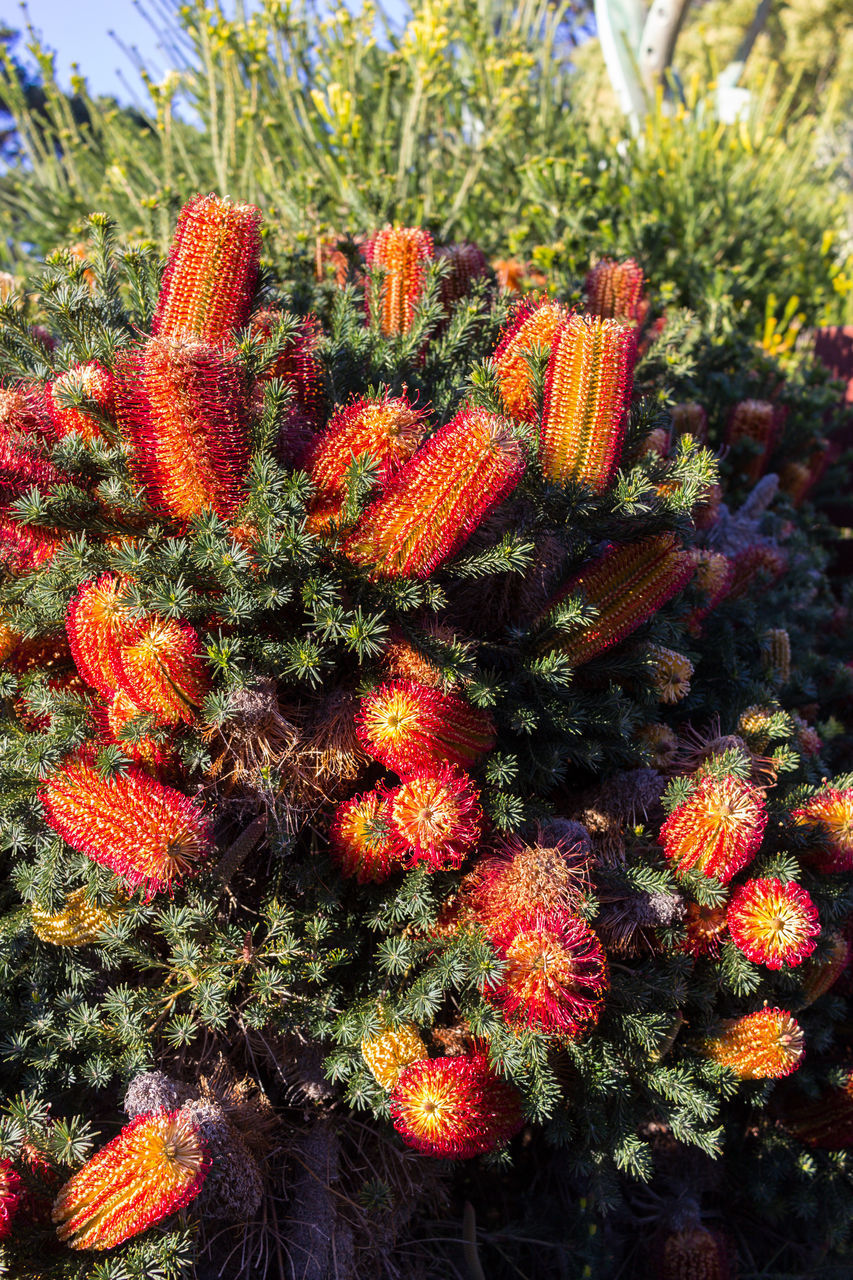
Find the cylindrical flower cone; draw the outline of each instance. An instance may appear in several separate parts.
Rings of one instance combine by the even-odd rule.
[[[459,867],[476,846],[481,834],[482,814],[479,802],[479,792],[468,775],[453,766],[443,766],[435,770],[420,770],[388,794],[387,809],[393,844],[398,857],[409,867],[424,863],[430,870]]]
[[[87,1161],[58,1192],[51,1214],[60,1240],[70,1248],[100,1251],[111,1249],[152,1226],[189,1204],[200,1192],[210,1163],[200,1132],[185,1113],[163,1111],[139,1116],[122,1129],[121,1133]]]
[[[803,992],[802,1007],[807,1007],[829,991],[848,969],[853,955],[853,948],[849,939],[842,933],[829,934],[827,940],[830,944],[829,954],[823,959],[814,958],[805,964],[801,976]]]
[[[97,579],[83,583],[69,603],[66,619],[66,632],[75,664],[82,678],[109,701],[119,686],[117,667],[118,653],[124,645],[131,643],[138,630],[138,623],[132,610],[123,600],[131,580],[108,572]]]
[[[259,373],[259,381],[263,383],[273,378],[282,380],[293,393],[293,399],[289,404],[289,412],[298,414],[312,422],[316,419],[322,398],[322,369],[316,350],[320,337],[319,324],[315,317],[309,315],[300,321],[295,333],[274,361]],[[256,341],[263,341],[274,333],[285,314],[272,308],[254,313],[250,321],[250,330]]]
[[[700,780],[691,796],[674,810],[661,828],[659,841],[669,862],[681,873],[694,869],[725,884],[751,861],[760,846],[767,819],[766,805],[761,789],[730,775],[722,778],[706,777]]]
[[[197,196],[186,204],[180,213],[163,279],[151,333],[162,338],[194,337],[216,345],[246,323],[257,276],[261,242],[261,213],[253,205],[235,204],[212,195]]]
[[[12,516],[6,515],[0,510],[0,563],[6,573],[13,577],[22,577],[49,563],[64,544],[62,539],[48,529],[21,523]]]
[[[498,382],[505,407],[510,416],[533,423],[536,415],[536,406],[530,366],[526,354],[537,348],[550,352],[557,331],[571,314],[566,306],[554,301],[539,301],[527,299],[515,309],[495,351],[494,360]]]
[[[408,333],[412,326],[416,307],[423,295],[426,284],[427,266],[433,258],[433,241],[429,232],[419,227],[394,227],[388,226],[373,235],[365,247],[365,258],[369,268],[380,270],[381,276],[378,286],[378,298],[372,299],[372,284],[368,284],[365,300],[369,315],[375,306],[381,331],[385,336],[396,336]]]
[[[1,1159],[0,1164],[0,1242],[11,1237],[13,1229],[14,1220],[21,1203],[23,1193],[23,1184],[21,1178],[12,1166],[8,1159]]]
[[[40,940],[55,946],[70,947],[85,946],[97,941],[120,913],[119,906],[100,907],[92,900],[85,888],[79,888],[69,894],[63,907],[57,912],[47,912],[35,906],[31,906],[30,915],[33,931]]]
[[[589,604],[598,609],[598,617],[588,626],[572,635],[551,640],[549,648],[565,654],[572,666],[582,665],[631,634],[686,585],[694,570],[689,555],[671,533],[649,536],[636,544],[609,547],[600,557],[590,563],[565,586],[549,606],[549,611],[563,599],[582,588]]]
[[[672,1233],[662,1242],[660,1262],[660,1280],[734,1280],[729,1261],[729,1247],[723,1236],[699,1224]]]
[[[658,645],[651,645],[648,652],[652,674],[652,683],[661,702],[667,704],[673,704],[685,698],[690,690],[690,683],[694,670],[693,665],[686,656],[674,650]]]
[[[636,345],[635,328],[621,321],[574,314],[557,331],[552,342],[546,382],[539,440],[539,456],[545,475],[554,482],[583,484],[596,493],[602,493],[608,486],[618,464],[632,389]]]
[[[772,403],[754,399],[748,399],[737,404],[731,413],[726,438],[730,447],[735,448],[745,441],[751,442],[752,448],[743,468],[743,472],[751,483],[756,483],[763,473],[768,459],[773,449],[781,424],[781,416],[778,410]]]
[[[442,278],[440,284],[441,299],[446,311],[450,312],[455,304],[470,293],[472,284],[477,280],[486,278],[489,273],[489,265],[485,254],[476,244],[466,241],[440,247],[436,252],[436,260],[448,263],[448,271]]]
[[[84,750],[69,759],[44,782],[40,795],[47,823],[72,847],[122,877],[131,888],[143,887],[147,898],[171,888],[172,883],[198,871],[212,844],[208,821],[194,800],[161,783],[134,765],[124,775],[105,780],[94,766],[90,754]]]
[[[190,624],[172,619],[152,618],[145,621],[132,641],[116,651],[115,666],[121,691],[138,707],[155,715],[161,724],[191,723],[196,719],[199,707],[210,689],[210,677],[198,634]]]
[[[777,1008],[764,1008],[754,1013],[726,1021],[719,1034],[702,1041],[701,1050],[705,1056],[727,1067],[743,1080],[782,1078],[797,1070],[804,1052],[804,1035],[798,1023],[788,1012]]]
[[[223,518],[232,518],[245,496],[245,482],[248,466],[248,443],[241,373],[234,355],[196,338],[155,338],[121,355],[116,367],[117,413],[121,429],[131,448],[131,464],[154,512],[183,523],[211,509]]]
[[[361,1048],[364,1059],[373,1076],[387,1090],[393,1089],[403,1069],[413,1062],[426,1059],[428,1055],[426,1047],[416,1027],[412,1024],[404,1024],[397,1027],[385,1029],[362,1040]]]
[[[417,1061],[404,1068],[391,1094],[390,1106],[395,1127],[408,1145],[427,1155],[451,1159],[465,1159],[492,1150],[506,1142],[521,1127],[523,1120],[518,1091],[497,1076],[484,1054],[479,1053]]]
[[[446,763],[468,768],[474,765],[495,745],[495,728],[489,714],[474,707],[458,694],[449,693],[407,680],[397,680],[381,686],[362,699],[356,723],[359,741],[369,755],[402,777],[407,777],[419,771],[436,768]]]
[[[526,467],[523,450],[505,422],[484,409],[461,409],[451,422],[442,427],[414,455],[380,496],[367,509],[343,548],[349,559],[377,579],[410,575],[424,579],[461,548],[480,523],[517,485]]]
[[[802,887],[790,882],[762,878],[748,881],[734,892],[727,909],[727,922],[733,942],[752,961],[774,969],[798,965],[813,952],[820,929],[817,911],[809,895]]]
[[[589,311],[597,317],[624,319],[636,322],[642,319],[644,278],[643,270],[633,258],[618,262],[605,257],[593,266],[586,277],[585,289]]]

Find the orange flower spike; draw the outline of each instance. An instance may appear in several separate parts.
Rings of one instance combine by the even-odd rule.
[[[354,876],[358,883],[381,883],[401,868],[391,837],[386,798],[378,791],[374,790],[351,798],[338,806],[330,831],[330,851],[342,874],[348,877]]]
[[[549,350],[559,328],[570,316],[569,308],[555,301],[539,301],[527,299],[516,308],[495,351],[494,360],[498,381],[505,407],[510,415],[521,420],[531,422],[535,420],[536,410],[530,368],[526,353],[537,346]]]
[[[516,487],[526,467],[523,450],[505,422],[485,409],[463,409],[419,449],[380,496],[367,509],[343,548],[351,561],[367,569],[373,579],[411,575],[423,579],[459,550],[488,514]]]
[[[111,373],[95,361],[75,366],[49,383],[46,389],[46,402],[58,439],[75,432],[86,442],[104,438],[98,419],[82,409],[67,403],[66,398],[69,394],[83,393],[103,415],[111,416],[115,410],[113,379]]]
[[[256,207],[222,200],[212,195],[196,197],[185,205],[180,213],[161,287],[158,303],[152,326],[152,334],[165,339],[191,336],[216,345],[246,323],[257,276],[261,244],[261,213]]]
[[[597,494],[607,489],[619,459],[633,383],[633,368],[636,355],[635,329],[621,321],[574,314],[559,328],[553,339],[547,373],[539,443],[539,456],[545,475],[554,482],[583,484]]]
[[[700,1050],[709,1058],[728,1067],[743,1080],[782,1078],[797,1070],[804,1052],[804,1035],[799,1025],[789,1012],[776,1008],[764,1008],[751,1014],[725,1022],[719,1035],[703,1040]]]
[[[97,579],[83,583],[69,603],[66,619],[66,631],[74,661],[82,678],[106,699],[111,699],[118,687],[117,658],[122,646],[131,643],[138,632],[139,625],[130,607],[122,599],[130,585],[130,579],[108,572]]]
[[[120,357],[117,366],[117,412],[120,426],[132,449],[131,463],[153,510],[182,523],[210,509],[226,519],[232,517],[244,499],[249,454],[241,371],[234,356],[193,338],[169,340],[154,338]]]
[[[59,1191],[51,1214],[59,1239],[71,1249],[106,1250],[117,1246],[188,1205],[201,1191],[210,1163],[203,1138],[189,1116],[179,1111],[163,1111],[138,1115],[117,1136],[87,1161]]]
[[[143,887],[146,899],[171,888],[172,883],[196,872],[212,846],[211,826],[198,804],[173,788],[165,786],[138,767],[130,767],[124,775],[104,779],[93,763],[93,752],[83,749],[65,763],[45,781],[39,793],[47,824],[73,848],[123,878],[131,888]]]
[[[709,776],[702,778],[690,797],[674,810],[661,828],[659,841],[669,862],[681,873],[694,869],[725,884],[751,861],[760,846],[768,817],[763,794],[760,789],[729,774],[719,779]]]
[[[172,747],[164,747],[152,737],[146,736],[132,741],[124,736],[124,731],[129,722],[144,714],[144,709],[131,700],[120,688],[107,706],[94,709],[92,714],[100,735],[103,739],[120,745],[124,753],[135,763],[150,769],[156,769],[167,766],[173,759]]]
[[[392,397],[387,394],[377,399],[359,398],[334,414],[328,426],[317,438],[309,452],[306,467],[318,490],[317,502],[324,503],[333,498],[342,499],[345,493],[345,475],[353,460],[368,453],[376,465],[378,482],[385,485],[413,455],[422,441],[425,430],[424,411],[414,409],[405,397]]]
[[[587,274],[585,285],[589,309],[593,315],[603,318],[613,318],[637,321],[641,319],[644,308],[643,301],[644,275],[643,270],[633,258],[619,262],[604,257]]]
[[[749,480],[754,483],[760,478],[774,446],[781,424],[782,414],[771,402],[749,399],[736,404],[730,416],[727,432],[727,443],[731,446],[736,446],[747,440],[754,446],[743,469]]]
[[[583,664],[631,634],[686,585],[693,572],[691,558],[671,533],[650,536],[635,544],[609,547],[600,557],[590,563],[565,586],[549,607],[581,588],[585,591],[588,603],[598,609],[598,617],[588,626],[574,635],[557,639],[550,647],[565,654],[574,667]]]
[[[495,726],[488,714],[474,707],[458,694],[446,692],[408,680],[397,680],[382,685],[362,699],[356,722],[356,730],[362,746],[369,755],[404,778],[423,770],[430,770],[447,763],[470,769],[495,745]]]
[[[395,1127],[407,1145],[427,1155],[449,1159],[465,1159],[492,1150],[505,1142],[520,1129],[523,1120],[519,1094],[515,1088],[498,1077],[482,1052],[472,1054],[415,1061],[403,1069],[391,1093],[390,1107]]]
[[[749,959],[770,969],[796,966],[813,952],[820,929],[817,912],[809,895],[803,888],[791,882],[761,878],[748,881],[735,891],[727,909],[727,922],[733,942]]]
[[[153,713],[162,724],[192,723],[196,718],[199,707],[212,685],[198,634],[190,624],[172,619],[167,620],[157,617],[145,621],[131,643],[126,644],[116,655],[116,669],[121,690],[140,709]]]
[[[432,236],[421,227],[386,227],[372,236],[365,247],[365,258],[369,268],[379,268],[385,273],[379,283],[376,304],[381,332],[387,337],[408,333],[412,326],[416,307],[425,290],[427,265],[434,257]],[[365,299],[369,316],[373,308],[372,286],[369,282]]]
[[[481,835],[482,813],[479,803],[479,792],[468,775],[452,766],[444,766],[435,772],[420,771],[388,794],[388,814],[394,848],[398,856],[410,867],[423,863],[430,870],[459,867],[476,845]]]
[[[826,785],[823,790],[792,812],[791,816],[797,825],[814,828],[822,846],[818,860],[822,870],[830,872],[845,872],[853,868],[853,788],[842,790]]]

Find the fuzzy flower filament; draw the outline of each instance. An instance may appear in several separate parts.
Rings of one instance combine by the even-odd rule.
[[[468,775],[452,766],[443,766],[436,772],[420,770],[388,794],[388,815],[396,854],[410,867],[423,863],[432,871],[448,867],[458,868],[476,845],[481,834],[482,814],[479,803],[479,792]]]

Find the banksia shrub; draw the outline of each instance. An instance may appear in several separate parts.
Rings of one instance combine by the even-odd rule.
[[[362,1039],[361,1048],[364,1059],[373,1076],[387,1090],[392,1090],[404,1068],[413,1062],[425,1060],[428,1056],[426,1047],[416,1027],[412,1024],[404,1024],[392,1029],[386,1029]]]
[[[573,315],[555,332],[547,371],[539,443],[539,457],[545,475],[554,482],[583,484],[597,494],[605,491],[618,464],[630,398],[636,341],[633,329],[617,320],[601,320],[592,316]]]
[[[455,1159],[466,1159],[501,1146],[520,1129],[522,1122],[520,1099],[516,1090],[497,1076],[483,1052],[463,1056],[428,1059],[412,1063],[403,1069],[391,1094],[390,1107],[395,1127],[408,1145],[427,1155]]]
[[[197,871],[211,844],[207,820],[196,803],[173,788],[167,787],[135,766],[122,775],[106,780],[96,768],[90,755],[85,751],[69,759],[44,782],[40,795],[46,821],[71,847],[116,873],[132,888],[143,887],[147,898],[169,889],[177,881]]]
[[[346,876],[355,876],[359,883],[381,882],[401,867],[392,836],[386,797],[375,790],[351,798],[338,806],[329,834],[330,851],[342,874]]]
[[[180,215],[165,272],[152,328],[153,334],[164,339],[193,337],[208,343],[217,343],[230,336],[247,321],[257,275],[261,243],[261,216],[259,210],[252,205],[236,204],[211,195],[197,197],[185,205]]]
[[[525,470],[523,449],[504,421],[483,409],[463,409],[420,448],[378,499],[369,506],[343,548],[349,559],[377,579],[410,575],[423,579],[456,553],[490,512],[512,492]]]
[[[602,996],[608,984],[606,960],[597,937],[581,918],[559,909],[546,912],[528,909],[507,920],[488,935],[505,966],[501,977],[485,991],[487,998],[503,1011],[510,1024],[535,1028],[546,1034],[558,1034],[575,1038],[597,1020]]]
[[[469,776],[453,766],[443,766],[435,771],[419,770],[388,794],[387,811],[395,853],[406,866],[422,864],[432,870],[448,867],[458,868],[475,847],[480,837],[482,820],[478,791]]]
[[[200,1192],[209,1164],[202,1137],[184,1113],[164,1111],[140,1116],[128,1123],[120,1134],[88,1160],[59,1191],[51,1213],[60,1240],[71,1248],[101,1251],[111,1249],[188,1205]]]
[[[643,305],[644,272],[634,258],[618,262],[604,257],[587,274],[585,286],[589,311],[594,315],[603,318],[614,318],[635,321],[642,319]]]
[[[689,557],[673,535],[653,535],[637,543],[623,546],[612,546],[575,576],[552,602],[551,609],[569,595],[582,590],[588,603],[596,609],[598,615],[592,623],[576,633],[553,641],[549,647],[565,656],[572,666],[582,665],[631,634],[686,585],[693,571]]]
[[[719,1034],[703,1041],[702,1050],[709,1058],[727,1067],[743,1080],[780,1079],[797,1070],[804,1052],[804,1035],[798,1023],[788,1012],[777,1008],[763,1008],[757,1012],[726,1021]]]
[[[245,407],[240,371],[234,356],[196,338],[179,336],[172,338],[155,338],[121,355],[117,364],[117,415],[123,433],[131,448],[131,464],[153,510],[163,517],[183,523],[210,510],[225,518],[233,516],[245,496],[244,483],[248,464]]]
[[[700,779],[689,798],[675,808],[661,828],[659,841],[668,860],[679,873],[695,870],[726,883],[750,862],[759,848],[767,821],[765,801],[760,789],[730,774],[722,777],[707,776]]]
[[[84,887],[70,892],[61,910],[49,912],[33,905],[30,914],[33,931],[40,940],[55,946],[70,947],[84,946],[96,942],[117,916],[119,908],[115,906],[105,908],[97,906]]]
[[[420,771],[428,771],[446,763],[471,768],[494,746],[495,736],[494,724],[488,714],[474,707],[458,694],[445,692],[407,680],[397,680],[381,686],[362,700],[356,723],[359,740],[369,755],[404,778]]]
[[[419,227],[386,227],[372,236],[365,247],[365,257],[368,267],[380,273],[376,299],[372,295],[372,286],[367,290],[366,300],[369,310],[375,310],[381,331],[386,337],[407,334],[412,327],[416,308],[425,290],[428,264],[433,258],[433,242],[429,232]]]
[[[570,314],[566,307],[558,302],[526,300],[517,307],[501,338],[494,355],[494,362],[502,398],[507,411],[512,417],[531,422],[535,419],[536,407],[532,374],[528,356],[537,349],[548,353],[558,331]]]
[[[114,411],[114,392],[112,375],[99,363],[94,361],[71,368],[48,385],[46,396],[49,411],[56,434],[60,438],[75,432],[85,441],[104,438],[103,425],[94,414],[75,401],[84,400],[90,402],[101,415],[110,417]]]
[[[776,969],[800,964],[814,949],[820,929],[817,912],[809,895],[802,887],[790,882],[762,878],[748,881],[735,891],[727,908],[727,924],[735,945],[754,962]]]
[[[823,870],[834,872],[844,872],[853,868],[853,788],[842,790],[826,785],[820,792],[792,812],[791,816],[796,824],[804,827],[814,836],[819,847],[818,860]]]
[[[12,1235],[14,1220],[20,1206],[22,1189],[22,1181],[8,1159],[2,1159],[0,1163],[0,1241],[7,1239]]]

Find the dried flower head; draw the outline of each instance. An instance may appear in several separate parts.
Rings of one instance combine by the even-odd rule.
[[[103,433],[98,414],[111,416],[114,411],[114,394],[112,374],[95,361],[80,365],[76,365],[49,383],[46,389],[46,401],[57,437],[62,438],[75,431],[86,442],[103,438]],[[92,404],[99,413],[94,415],[78,403],[81,397]]]
[[[845,872],[853,868],[853,788],[842,790],[826,785],[820,792],[790,814],[796,824],[814,829],[821,846],[818,861],[822,869],[831,872]]]
[[[814,949],[820,929],[817,912],[808,893],[796,883],[764,878],[748,881],[735,890],[727,910],[727,922],[732,939],[737,947],[753,961],[774,969],[799,965]]]
[[[597,1020],[602,996],[608,985],[607,963],[598,938],[581,918],[558,908],[549,911],[533,910],[519,911],[488,935],[505,966],[501,978],[483,994],[501,1010],[511,1024],[535,1028],[547,1034],[558,1034],[574,1038]]]
[[[498,1077],[483,1052],[431,1059],[415,1062],[404,1068],[391,1094],[390,1105],[395,1127],[408,1145],[427,1155],[450,1159],[464,1159],[490,1151],[506,1142],[522,1125],[522,1116],[519,1093],[509,1084]]]
[[[633,383],[633,367],[637,352],[634,327],[619,320],[572,314],[553,336],[546,380],[539,441],[539,456],[545,475],[554,482],[583,484],[598,494],[606,489],[618,464]]]
[[[106,907],[100,907],[93,901],[85,888],[79,888],[70,892],[63,907],[59,911],[49,912],[33,905],[29,911],[34,934],[42,941],[57,946],[83,946],[95,942],[120,914],[121,908],[116,904]]]
[[[535,397],[528,353],[538,350],[550,352],[555,335],[570,313],[567,307],[560,303],[548,300],[525,299],[515,309],[496,349],[494,359],[498,382],[505,407],[510,416],[526,421],[534,421],[536,413]]]
[[[742,1079],[777,1079],[787,1076],[798,1068],[804,1052],[804,1035],[799,1025],[789,1012],[776,1008],[767,1007],[750,1014],[724,1022],[720,1034],[702,1041],[701,1049],[705,1056],[728,1067]]]
[[[373,578],[412,576],[424,579],[461,548],[489,513],[513,491],[525,469],[523,449],[504,421],[482,408],[465,408],[428,440],[403,467],[378,498],[370,504],[344,546],[346,554],[355,563],[367,569]]]
[[[586,277],[585,288],[589,310],[593,315],[605,318],[616,318],[639,321],[645,308],[643,304],[644,273],[642,269],[633,258],[619,262],[604,257],[592,267]]]
[[[108,1250],[159,1222],[191,1202],[201,1190],[210,1163],[202,1137],[188,1116],[180,1112],[159,1112],[138,1117],[125,1126],[121,1133],[87,1161],[60,1190],[54,1203],[52,1217],[60,1240],[73,1249]]]
[[[382,882],[400,868],[401,864],[392,838],[386,796],[375,789],[354,797],[338,805],[330,831],[330,851],[342,874],[348,877],[354,876],[359,883]]]
[[[694,670],[693,665],[686,656],[674,650],[658,645],[651,645],[648,650],[652,671],[652,682],[660,701],[667,704],[672,704],[684,698],[690,692],[690,682]]]
[[[495,727],[488,714],[474,707],[458,694],[445,692],[406,680],[397,680],[380,686],[362,700],[356,724],[359,739],[367,754],[403,777],[448,763],[471,768],[495,745]]]
[[[388,794],[387,811],[395,853],[409,867],[424,863],[429,870],[459,867],[476,846],[481,835],[482,813],[479,802],[479,792],[469,776],[455,766],[445,765],[433,770],[418,770]]]
[[[675,809],[661,828],[659,841],[667,858],[679,872],[695,870],[726,883],[752,860],[760,845],[767,819],[767,813],[763,793],[759,788],[732,775],[721,777],[705,776],[700,780],[690,797]]]
[[[429,232],[419,227],[393,227],[389,225],[373,235],[365,247],[365,259],[370,269],[382,269],[375,300],[372,285],[367,287],[365,300],[369,316],[374,307],[377,312],[381,331],[386,337],[409,333],[414,321],[416,308],[425,290],[428,263],[433,259],[433,241]]]
[[[164,785],[134,765],[123,775],[105,779],[95,767],[92,754],[84,748],[48,777],[39,793],[47,822],[71,847],[118,874],[133,888],[143,886],[147,898],[170,888],[173,882],[196,872],[212,846],[209,825],[199,806],[190,798]]]
[[[403,1069],[410,1064],[428,1058],[426,1046],[415,1024],[408,1023],[392,1028],[387,1028],[362,1040],[361,1048],[364,1059],[373,1076],[387,1090],[393,1089]]]
[[[257,275],[261,243],[261,213],[255,206],[224,201],[212,194],[193,198],[181,210],[163,278],[152,330],[155,336],[167,338],[192,336],[214,344],[226,339],[246,322]]]

